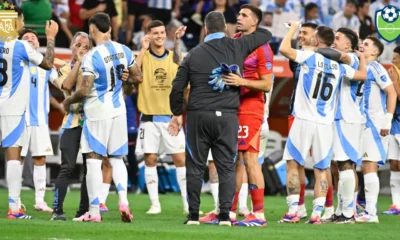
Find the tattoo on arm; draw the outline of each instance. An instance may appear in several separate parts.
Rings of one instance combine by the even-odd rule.
[[[174,46],[173,55],[173,59],[174,63],[178,64],[176,65],[180,65],[180,64],[182,60],[182,55],[180,45],[180,39],[176,40],[175,39]]]
[[[76,103],[82,102],[88,95],[93,86],[94,82],[94,75],[86,75],[84,76],[83,77],[82,82],[78,90],[70,97],[71,99],[71,104]]]
[[[210,183],[217,183],[219,182],[218,175],[217,171],[210,171],[209,173],[210,179]]]
[[[300,184],[299,175],[297,174],[292,174],[290,177],[289,181],[287,185],[288,191],[290,195],[299,194],[300,192]]]
[[[135,64],[135,65],[130,68],[129,67],[130,78],[128,78],[128,82],[131,83],[141,82],[141,80],[143,76],[142,72],[137,64]]]
[[[50,70],[53,66],[54,60],[54,39],[47,39],[47,47],[45,56],[42,62],[39,66],[40,67],[46,70]]]
[[[327,193],[328,191],[328,184],[327,180],[321,180],[320,184],[321,186],[321,192]]]

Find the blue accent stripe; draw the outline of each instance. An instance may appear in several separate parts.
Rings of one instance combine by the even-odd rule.
[[[306,64],[307,65],[309,69],[308,73],[304,73],[304,70],[300,70],[299,77],[300,79],[300,74],[304,75],[303,76],[303,88],[306,96],[309,101],[310,101],[311,88],[313,81],[316,65],[316,55],[314,54],[306,60],[304,64]]]
[[[91,134],[87,126],[87,121],[85,121],[85,122],[83,125],[83,129],[84,137],[85,137],[87,141],[89,146],[93,151],[94,152],[103,156],[107,156],[107,150],[105,146],[92,135]]]
[[[336,129],[337,132],[339,137],[340,143],[346,154],[349,158],[349,159],[355,163],[357,163],[358,157],[358,153],[353,147],[350,143],[345,137],[341,127],[340,121],[335,121]],[[341,160],[343,160],[342,158]]]
[[[14,46],[14,54],[12,62],[12,88],[10,94],[10,99],[18,88],[19,84],[20,84],[23,73],[23,68],[25,68],[21,66],[21,61],[22,59],[27,60],[29,60],[28,55],[24,46],[23,43],[17,41]],[[18,56],[19,53],[22,56]],[[17,54],[17,56],[14,55]]]
[[[367,121],[366,126],[369,128],[371,128],[371,133],[372,131],[373,138],[379,150],[381,159],[379,159],[378,166],[381,166],[385,164],[387,154],[384,147],[380,134],[377,129],[374,125],[371,119],[370,119],[367,114]]]
[[[317,211],[321,212],[322,211],[324,207],[322,206],[316,206],[315,209],[315,211]]]
[[[8,203],[12,203],[10,204],[16,203],[16,201],[10,197],[8,199]]]
[[[100,202],[98,197],[97,197],[89,204],[94,205],[100,205]]]
[[[0,48],[3,49],[5,44],[5,42],[0,41]],[[5,86],[0,86],[0,96],[2,95],[3,87]],[[0,75],[0,82],[2,82],[4,80],[2,75]],[[3,54],[0,50],[0,59],[4,58],[3,57]],[[1,62],[0,65],[1,63],[1,68],[4,68],[3,64]]]
[[[29,71],[30,75],[29,79],[30,81],[30,101],[29,105],[30,117],[30,123],[28,123],[32,126],[39,126],[38,115],[38,88],[39,90],[38,85],[40,80],[38,74],[38,67],[31,63],[29,63]],[[32,71],[33,69],[35,69],[33,74]]]
[[[44,105],[43,107],[45,116],[45,123],[48,124],[48,114],[47,110],[49,107],[49,101],[50,97],[49,88],[48,82],[49,83],[50,74],[52,70],[50,70],[46,72],[46,78],[44,92]]]
[[[333,154],[332,146],[328,152],[327,156],[316,164],[315,163],[314,168],[317,168],[322,170],[327,169],[330,165],[332,158],[332,152]]]
[[[16,143],[23,133],[24,132],[25,124],[25,114],[21,116],[21,119],[19,123],[15,129],[7,136],[3,139],[2,144],[3,148],[7,148],[12,146]]]
[[[127,155],[128,153],[128,142],[127,142],[118,149],[110,154],[112,156],[120,156]]]
[[[117,66],[121,64],[121,63],[118,58],[113,60],[114,74],[115,82],[115,86],[113,90],[112,100],[114,107],[115,108],[119,108],[121,105],[120,99],[120,94],[122,86],[122,81],[118,78],[117,73]],[[109,42],[104,44],[105,48],[106,48],[110,55],[115,55],[118,53],[117,52],[113,44],[113,42]]]
[[[122,47],[124,51],[125,55],[127,59],[127,65],[128,63],[127,67],[128,67],[132,64],[134,60],[133,58],[133,54],[131,50],[127,47],[124,44]]]
[[[187,123],[186,126],[186,149],[188,152],[191,158],[192,159],[193,159],[193,155],[190,147],[188,141],[188,132]]]
[[[119,183],[117,186],[117,192],[124,191],[126,191],[125,187],[124,189],[123,186]],[[122,160],[122,159],[121,158],[121,160]]]
[[[287,142],[287,147],[290,154],[294,159],[297,162],[302,166],[304,166],[305,161],[302,155],[299,150],[295,147],[290,138],[290,135]]]
[[[106,68],[105,64],[100,55],[98,51],[96,51],[92,56],[92,62],[93,66],[99,75],[97,79],[95,79],[94,84],[97,94],[99,101],[103,102],[104,104],[104,97],[107,92],[108,84]]]
[[[161,115],[154,115],[153,118],[153,122],[158,122],[169,123],[172,118],[171,116]]]

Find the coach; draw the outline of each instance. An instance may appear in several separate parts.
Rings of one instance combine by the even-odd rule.
[[[222,13],[214,11],[207,14],[205,21],[205,31],[207,36],[204,42],[190,51],[181,64],[178,70],[177,75],[173,82],[173,86],[170,96],[170,105],[173,116],[169,126],[169,133],[176,136],[182,128],[182,117],[184,98],[183,93],[190,82],[189,102],[187,108],[186,135],[187,133],[186,150],[187,185],[189,206],[189,215],[185,224],[192,225],[199,225],[199,218],[200,192],[209,149],[211,149],[219,176],[219,198],[220,204],[219,225],[230,225],[229,212],[231,206],[235,188],[235,163],[237,152],[237,146],[238,122],[237,111],[240,103],[239,98],[240,89],[236,87],[226,88],[221,91],[213,91],[213,86],[208,85],[209,77],[213,70],[217,68],[223,63],[230,65],[235,64],[239,65],[239,70],[243,69],[244,59],[257,48],[270,40],[272,36],[270,32],[260,28],[254,33],[238,39],[232,39],[225,36],[226,24]]]

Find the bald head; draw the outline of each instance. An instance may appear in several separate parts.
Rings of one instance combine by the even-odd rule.
[[[205,25],[207,33],[208,34],[219,32],[225,32],[226,26],[224,15],[221,12],[213,11],[209,13],[208,13],[205,18]]]

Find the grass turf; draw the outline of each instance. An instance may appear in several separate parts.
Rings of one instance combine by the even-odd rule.
[[[3,216],[0,220],[0,239],[85,239],[139,239],[185,240],[196,239],[281,239],[353,239],[399,239],[396,230],[400,225],[400,216],[391,216],[379,215],[380,224],[335,225],[331,224],[317,225],[306,225],[303,220],[298,224],[282,224],[276,223],[287,210],[285,197],[266,197],[265,206],[265,211],[268,222],[267,228],[243,227],[222,227],[209,225],[191,226],[183,225],[184,217],[180,194],[169,194],[160,196],[162,207],[162,215],[145,215],[150,203],[147,195],[129,195],[129,199],[134,216],[134,221],[130,224],[120,222],[117,206],[118,196],[111,193],[106,203],[111,212],[103,214],[103,223],[77,223],[71,221],[77,209],[79,201],[79,191],[73,191],[68,193],[65,204],[65,210],[68,221],[49,221],[51,213],[37,212],[33,211],[34,197],[34,191],[22,191],[22,201],[27,207],[27,213],[32,215],[36,218],[32,220],[9,220],[5,218],[8,207],[6,203],[7,193],[6,189],[0,189],[0,195],[4,202],[0,207],[0,212]],[[205,212],[210,211],[213,207],[212,196],[203,193],[201,210]],[[378,207],[380,212],[387,209],[392,201],[388,196],[380,196]],[[50,207],[52,203],[53,192],[47,192],[46,199]],[[308,214],[311,214],[312,198],[306,198]]]

